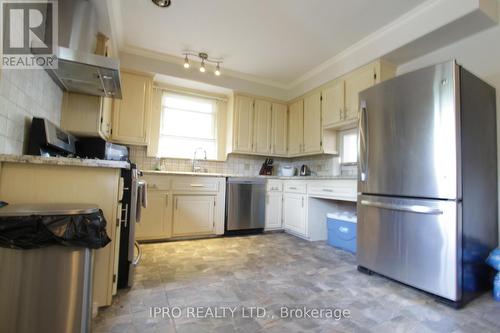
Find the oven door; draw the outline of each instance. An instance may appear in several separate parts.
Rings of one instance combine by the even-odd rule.
[[[460,202],[443,200],[427,200],[362,195],[358,196],[358,216],[357,259],[359,265],[380,274],[439,296],[455,301],[460,300],[461,296],[460,255],[461,241],[458,236],[460,225]]]

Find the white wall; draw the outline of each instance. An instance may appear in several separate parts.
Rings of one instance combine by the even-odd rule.
[[[32,117],[43,117],[48,119],[59,126],[60,120],[62,97],[62,90],[58,87],[44,70],[0,69],[0,153],[16,154],[20,154],[24,153]]]
[[[402,65],[398,67],[397,74],[401,74],[430,65],[452,59],[456,59],[458,63],[496,88],[497,104],[497,134],[499,137],[497,140],[498,148],[498,156],[500,157],[500,25],[488,30],[436,51]],[[499,159],[499,168],[500,166],[500,158]]]

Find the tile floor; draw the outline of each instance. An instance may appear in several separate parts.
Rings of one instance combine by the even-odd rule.
[[[370,276],[357,272],[354,255],[333,248],[322,242],[307,242],[283,233],[244,237],[222,238],[149,244],[143,244],[143,259],[137,270],[136,283],[131,290],[119,292],[112,306],[101,310],[94,322],[93,332],[194,332],[418,332],[500,332],[500,303],[494,302],[489,294],[484,295],[461,310],[454,310],[435,302],[432,298],[412,289],[375,275]],[[292,308],[332,308],[350,310],[350,316],[339,320],[329,319],[289,319],[280,317],[281,306]],[[234,317],[197,319],[193,318],[194,307],[200,307],[202,313],[216,315],[206,311],[218,309],[220,314],[224,306],[236,308]],[[151,307],[164,307],[183,311],[179,319],[169,319],[167,315],[155,317],[150,316]],[[261,318],[249,318],[250,307],[261,307],[266,314]]]

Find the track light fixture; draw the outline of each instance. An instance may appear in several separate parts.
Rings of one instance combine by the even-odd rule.
[[[184,57],[184,68],[189,69],[190,67],[189,57],[196,57],[202,60],[199,69],[200,73],[205,73],[207,69],[206,67],[206,63],[216,64],[214,73],[217,77],[221,75],[221,70],[220,68],[222,63],[222,59],[217,59],[209,58],[208,54],[203,52],[199,52],[187,51],[183,53]]]
[[[167,7],[171,5],[171,0],[153,0],[151,1],[159,7],[161,7],[163,8]]]

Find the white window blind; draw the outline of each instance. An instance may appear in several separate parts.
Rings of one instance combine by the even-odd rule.
[[[358,135],[357,130],[347,130],[349,131],[344,131],[340,133],[341,137],[341,164],[353,164],[357,163],[357,147]]]
[[[164,93],[162,99],[162,107],[158,153],[158,157],[187,158],[192,158],[195,150],[200,147],[207,152],[207,159],[217,159],[216,127],[217,121],[216,102],[215,100],[171,93]]]

